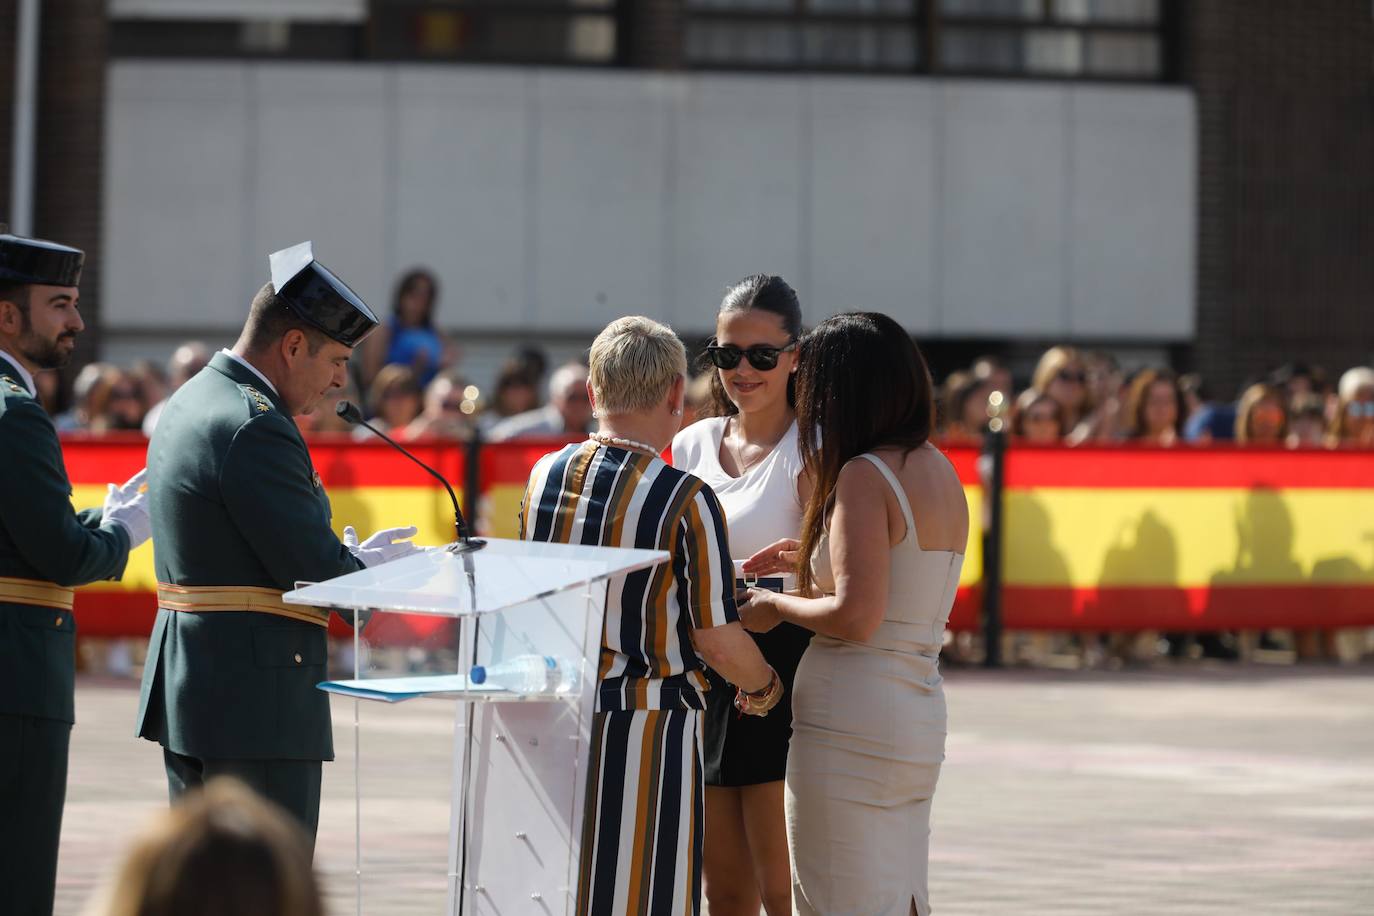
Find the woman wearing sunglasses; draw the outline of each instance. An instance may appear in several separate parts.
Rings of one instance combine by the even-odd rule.
[[[708,417],[682,430],[672,442],[673,464],[707,482],[724,508],[733,556],[747,557],[782,538],[795,538],[800,530],[801,508],[809,493],[802,480],[793,397],[797,343],[803,322],[796,293],[780,276],[752,275],[728,290],[718,313],[715,338],[705,353],[711,367],[711,399],[702,412]],[[734,691],[713,673],[703,725],[705,780],[704,887],[712,916],[758,915],[761,903],[771,916],[790,913],[790,876],[783,803],[783,784],[791,728],[790,693],[794,672],[812,634],[789,624],[755,637],[763,654],[787,686],[782,701],[767,718],[737,717],[731,702]],[[791,583],[777,575],[758,584],[779,589]]]

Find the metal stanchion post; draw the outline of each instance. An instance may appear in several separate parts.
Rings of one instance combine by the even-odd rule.
[[[982,468],[984,481],[983,580],[983,631],[985,655],[984,667],[994,668],[1002,666],[1002,558],[1003,536],[1003,489],[1006,442],[1005,399],[1002,393],[995,391],[988,398],[989,421],[985,432]]]
[[[480,515],[481,490],[482,478],[481,460],[483,447],[483,439],[481,431],[474,427],[470,437],[466,444],[463,483],[463,503],[464,515],[468,523],[469,530],[475,534]]]

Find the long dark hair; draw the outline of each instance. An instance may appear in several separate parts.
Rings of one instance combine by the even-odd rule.
[[[433,328],[434,314],[439,296],[439,287],[437,277],[426,268],[419,267],[408,270],[400,277],[394,290],[392,304],[392,321],[398,321],[401,299],[421,283],[426,283],[429,288],[429,296],[425,313],[419,326],[425,328]]]
[[[796,375],[799,445],[804,466],[814,485],[803,517],[797,577],[804,591],[812,586],[810,560],[822,536],[828,504],[843,465],[857,456],[882,446],[897,446],[908,452],[923,445],[930,438],[935,412],[933,385],[929,369],[914,341],[896,321],[882,313],[854,312],[833,316],[820,324],[802,341],[799,370]]]
[[[802,311],[796,291],[784,280],[776,275],[755,274],[745,278],[727,289],[717,316],[732,312],[755,310],[770,312],[780,317],[784,329],[792,340],[799,340],[802,334]],[[703,352],[699,367],[711,373],[711,398],[700,416],[732,416],[739,410],[729,397],[720,378],[719,373]],[[787,394],[789,407],[795,407],[795,373],[789,376]]]

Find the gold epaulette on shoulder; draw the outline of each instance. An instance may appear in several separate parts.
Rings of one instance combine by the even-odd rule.
[[[241,384],[240,388],[251,401],[256,410],[260,413],[264,413],[268,412],[272,409],[272,405],[264,395],[254,387],[250,385]]]

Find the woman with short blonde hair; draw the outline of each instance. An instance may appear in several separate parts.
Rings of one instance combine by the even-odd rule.
[[[589,352],[589,386],[596,403],[598,415],[631,413],[652,408],[665,396],[673,383],[687,374],[686,351],[681,341],[671,329],[648,318],[632,316],[614,320],[595,339]]]
[[[520,533],[524,540],[667,551],[671,558],[663,565],[612,579],[607,591],[587,786],[576,912],[593,916],[694,916],[701,911],[703,776],[700,718],[708,688],[706,664],[738,688],[735,706],[745,714],[764,715],[782,696],[781,682],[738,622],[734,575],[723,512],[713,491],[699,478],[669,466],[659,457],[680,427],[685,387],[686,351],[670,329],[645,317],[614,320],[592,343],[587,387],[600,428],[586,440],[541,457],[532,471],[521,510]]]

